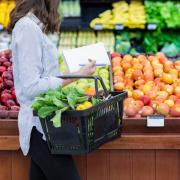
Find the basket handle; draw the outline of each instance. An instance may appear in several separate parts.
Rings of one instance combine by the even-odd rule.
[[[105,85],[102,78],[99,76],[90,76],[82,75],[84,76],[80,75],[61,75],[63,76],[59,75],[61,76],[57,76],[58,78],[67,79],[72,79],[70,78],[74,79],[78,79],[82,78],[87,79],[94,79],[95,81],[95,87],[97,99],[99,95],[98,90],[98,82],[99,80],[101,84],[104,92],[105,93],[105,97],[108,97],[109,95],[109,94]]]

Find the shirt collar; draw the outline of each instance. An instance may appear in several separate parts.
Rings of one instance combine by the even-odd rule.
[[[29,12],[29,14],[28,12],[26,16],[28,17],[38,25],[41,29],[42,31],[44,27],[44,24],[37,18],[38,17],[33,14],[35,13]]]

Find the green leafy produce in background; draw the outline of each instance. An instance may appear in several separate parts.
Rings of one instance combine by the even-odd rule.
[[[180,28],[180,3],[177,1],[171,1],[163,2],[165,1],[160,2],[154,1],[145,1],[145,6],[147,17],[147,21],[149,24],[153,23],[157,24],[159,32],[160,31],[164,28]]]

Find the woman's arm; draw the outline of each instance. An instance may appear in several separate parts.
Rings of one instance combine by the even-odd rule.
[[[16,51],[17,57],[16,59],[13,59],[14,73],[17,73],[19,77],[19,84],[20,84],[24,94],[27,98],[32,99],[38,95],[42,93],[47,91],[49,89],[55,89],[62,85],[62,79],[57,78],[53,76],[45,77],[40,77],[43,72],[43,63],[42,58],[43,60],[42,47],[42,39],[41,37],[42,35],[39,29],[37,29],[34,25],[26,23],[21,27],[21,31],[16,34],[15,35],[15,46],[13,50]]]

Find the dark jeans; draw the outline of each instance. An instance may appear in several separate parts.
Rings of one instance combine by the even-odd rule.
[[[72,156],[68,155],[52,155],[49,150],[48,147],[47,142],[45,142],[42,138],[42,134],[37,131],[35,127],[34,127],[32,131],[31,136],[30,147],[29,154],[31,158],[30,176],[30,180],[80,180],[80,178],[75,165],[73,161]]]

